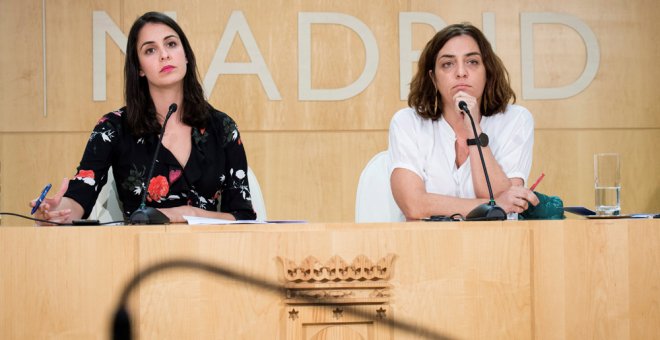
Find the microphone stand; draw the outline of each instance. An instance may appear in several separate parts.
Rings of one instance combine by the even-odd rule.
[[[146,178],[147,179],[146,184],[143,189],[140,207],[133,212],[129,218],[129,224],[135,225],[156,224],[169,224],[170,222],[168,217],[157,209],[152,207],[147,207],[145,203],[149,185],[155,167],[155,163],[161,146],[166,125],[170,117],[177,109],[177,104],[174,103],[170,105],[164,121],[148,175]]]
[[[134,338],[131,316],[127,308],[131,292],[137,289],[140,283],[158,273],[178,269],[191,269],[219,276],[236,282],[263,290],[273,294],[281,294],[284,286],[280,282],[269,281],[262,278],[247,275],[238,271],[227,268],[221,265],[204,262],[196,259],[174,258],[150,265],[141,269],[125,284],[120,296],[116,310],[112,320],[111,336],[112,340],[130,340]],[[425,334],[426,338],[441,340],[454,339],[422,324],[396,319],[385,320],[383,324],[411,335]],[[361,319],[373,319],[373,312],[363,309],[350,309],[345,312]],[[302,295],[298,297],[309,304],[315,304],[319,302],[315,297]]]
[[[488,203],[481,204],[468,213],[466,217],[466,221],[481,221],[502,220],[506,220],[507,216],[505,212],[501,207],[497,206],[495,201],[486,167],[485,160],[482,152],[480,139],[477,133],[476,126],[473,118],[471,115],[466,103],[463,101],[459,101],[459,108],[469,117],[476,141],[476,143],[478,150],[485,177],[490,199]]]

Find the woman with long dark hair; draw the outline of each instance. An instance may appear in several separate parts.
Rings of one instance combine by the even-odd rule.
[[[198,216],[228,219],[255,219],[256,215],[252,207],[247,176],[247,159],[236,124],[228,115],[213,108],[205,99],[198,76],[195,56],[184,33],[175,21],[162,13],[147,12],[135,21],[129,33],[125,61],[125,93],[126,107],[102,116],[91,134],[76,175],[70,180],[65,179],[56,195],[45,200],[38,210],[37,217],[54,222],[69,223],[73,220],[88,217],[101,189],[106,182],[108,170],[111,166],[125,217],[130,216],[139,206],[145,189],[147,205],[158,209],[173,222],[184,222],[183,216]],[[153,174],[147,185],[147,176],[159,139],[159,134],[172,103],[178,106],[167,123]]]

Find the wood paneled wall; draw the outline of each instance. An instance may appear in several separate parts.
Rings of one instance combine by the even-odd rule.
[[[153,2],[4,0],[0,6],[0,45],[7,47],[0,55],[0,189],[0,211],[27,212],[27,204],[47,182],[58,184],[63,176],[72,176],[90,130],[101,115],[123,105],[123,53],[110,38],[106,38],[106,101],[93,101],[93,11],[104,11],[125,35],[134,19],[147,10],[173,11],[190,40],[197,57],[200,75],[204,79],[232,12],[242,13],[282,100],[270,100],[257,75],[220,75],[208,99],[214,106],[229,113],[239,124],[250,162],[263,188],[269,218],[332,222],[353,220],[355,192],[360,172],[373,155],[387,148],[387,130],[392,114],[407,104],[399,98],[399,12],[428,12],[449,23],[469,21],[482,28],[483,13],[493,13],[496,50],[508,68],[519,102],[533,113],[536,124],[535,156],[531,177],[547,173],[539,191],[562,197],[567,205],[593,206],[593,152],[619,152],[622,156],[622,212],[660,212],[660,162],[656,156],[660,137],[660,116],[655,105],[656,89],[660,88],[660,69],[653,66],[659,48],[651,42],[660,33],[659,4],[636,0],[626,3],[615,0],[547,3],[542,1],[483,1],[444,3],[433,1],[404,1],[380,3],[364,0],[347,2],[307,1],[159,1]],[[302,12],[340,12],[362,21],[373,34],[380,54],[377,72],[368,87],[353,97],[338,101],[299,101],[298,15]],[[522,93],[520,16],[529,12],[550,12],[575,17],[592,29],[600,49],[599,68],[593,81],[581,92],[566,99],[526,100]],[[312,25],[311,72],[312,88],[341,88],[359,78],[366,63],[365,49],[356,32],[342,25]],[[558,87],[573,83],[584,69],[587,51],[579,34],[565,24],[534,25],[534,78],[536,87]],[[412,28],[412,49],[421,50],[434,31],[430,25],[416,24]],[[233,39],[226,62],[251,62],[243,39]]]

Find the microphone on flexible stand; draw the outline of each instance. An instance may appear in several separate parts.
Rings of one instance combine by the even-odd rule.
[[[470,119],[475,138],[487,185],[488,188],[490,201],[487,203],[481,204],[468,213],[466,217],[466,221],[476,221],[499,220],[506,220],[507,216],[504,210],[500,207],[496,205],[484,158],[481,147],[481,142],[476,129],[475,123],[465,102],[463,101],[459,101],[459,107]]]
[[[152,176],[156,161],[162,142],[166,125],[170,117],[177,109],[177,104],[174,103],[170,105],[161,130],[160,135],[149,171],[146,182],[146,184],[143,189],[140,207],[132,213],[129,219],[129,224],[138,224],[142,225],[147,224],[169,224],[170,222],[169,218],[157,209],[152,207],[147,207],[145,203],[149,185]]]

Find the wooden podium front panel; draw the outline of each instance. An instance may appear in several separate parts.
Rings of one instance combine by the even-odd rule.
[[[591,221],[579,220],[531,222],[533,231],[535,336],[540,339],[656,339],[660,334],[660,231],[657,220],[601,220]]]
[[[123,285],[127,279],[137,272],[135,234],[144,229],[133,227],[116,228],[104,227],[61,228],[1,227],[0,232],[0,339],[37,339],[60,338],[83,339],[101,338],[108,334],[111,317]],[[150,230],[164,230],[160,226]]]
[[[531,294],[530,232],[525,228],[451,227],[441,224],[398,224],[376,228],[351,224],[344,227],[310,230],[234,232],[152,233],[139,235],[139,263],[141,267],[170,258],[183,257],[208,261],[235,269],[246,276],[262,278],[270,282],[283,284],[282,268],[277,259],[281,257],[299,262],[311,255],[323,262],[336,254],[349,261],[361,254],[374,261],[393,253],[396,257],[391,282],[392,292],[385,321],[399,323],[413,332],[407,332],[396,327],[389,329],[362,319],[345,319],[344,329],[341,322],[333,324],[319,314],[323,308],[306,304],[297,309],[299,326],[291,325],[283,291],[269,293],[250,285],[204,274],[183,270],[160,274],[139,287],[139,305],[132,309],[139,316],[141,337],[156,338],[299,339],[298,335],[305,339],[334,339],[333,334],[367,334],[366,339],[418,339],[449,335],[464,338],[528,338],[532,337]]]
[[[384,310],[382,324],[371,318],[335,320],[325,309],[312,304],[295,304],[299,319],[288,318],[294,302],[287,300],[284,287],[268,294],[255,286],[188,270],[175,270],[154,275],[133,291],[129,305],[134,324],[143,338],[169,338],[286,339],[297,330],[322,338],[377,335],[376,328],[390,321],[413,331],[384,327],[383,338],[416,339],[450,336],[461,338],[570,339],[660,339],[660,220],[650,220],[576,220],[525,222],[265,225],[246,226],[88,227],[47,228],[0,227],[0,339],[48,338],[105,338],[109,331],[109,323],[123,285],[138,270],[154,262],[183,256],[228,266],[245,275],[262,278],[283,287],[284,277],[278,257],[301,263],[310,255],[324,263],[336,255],[350,262],[361,254],[373,262],[394,253],[387,293],[378,303]],[[303,319],[304,325],[292,324]]]
[[[630,286],[629,293],[629,303],[630,313],[628,317],[630,321],[630,339],[660,338],[660,221],[647,220],[628,225],[629,231],[628,239],[629,245],[629,277],[628,282]]]

